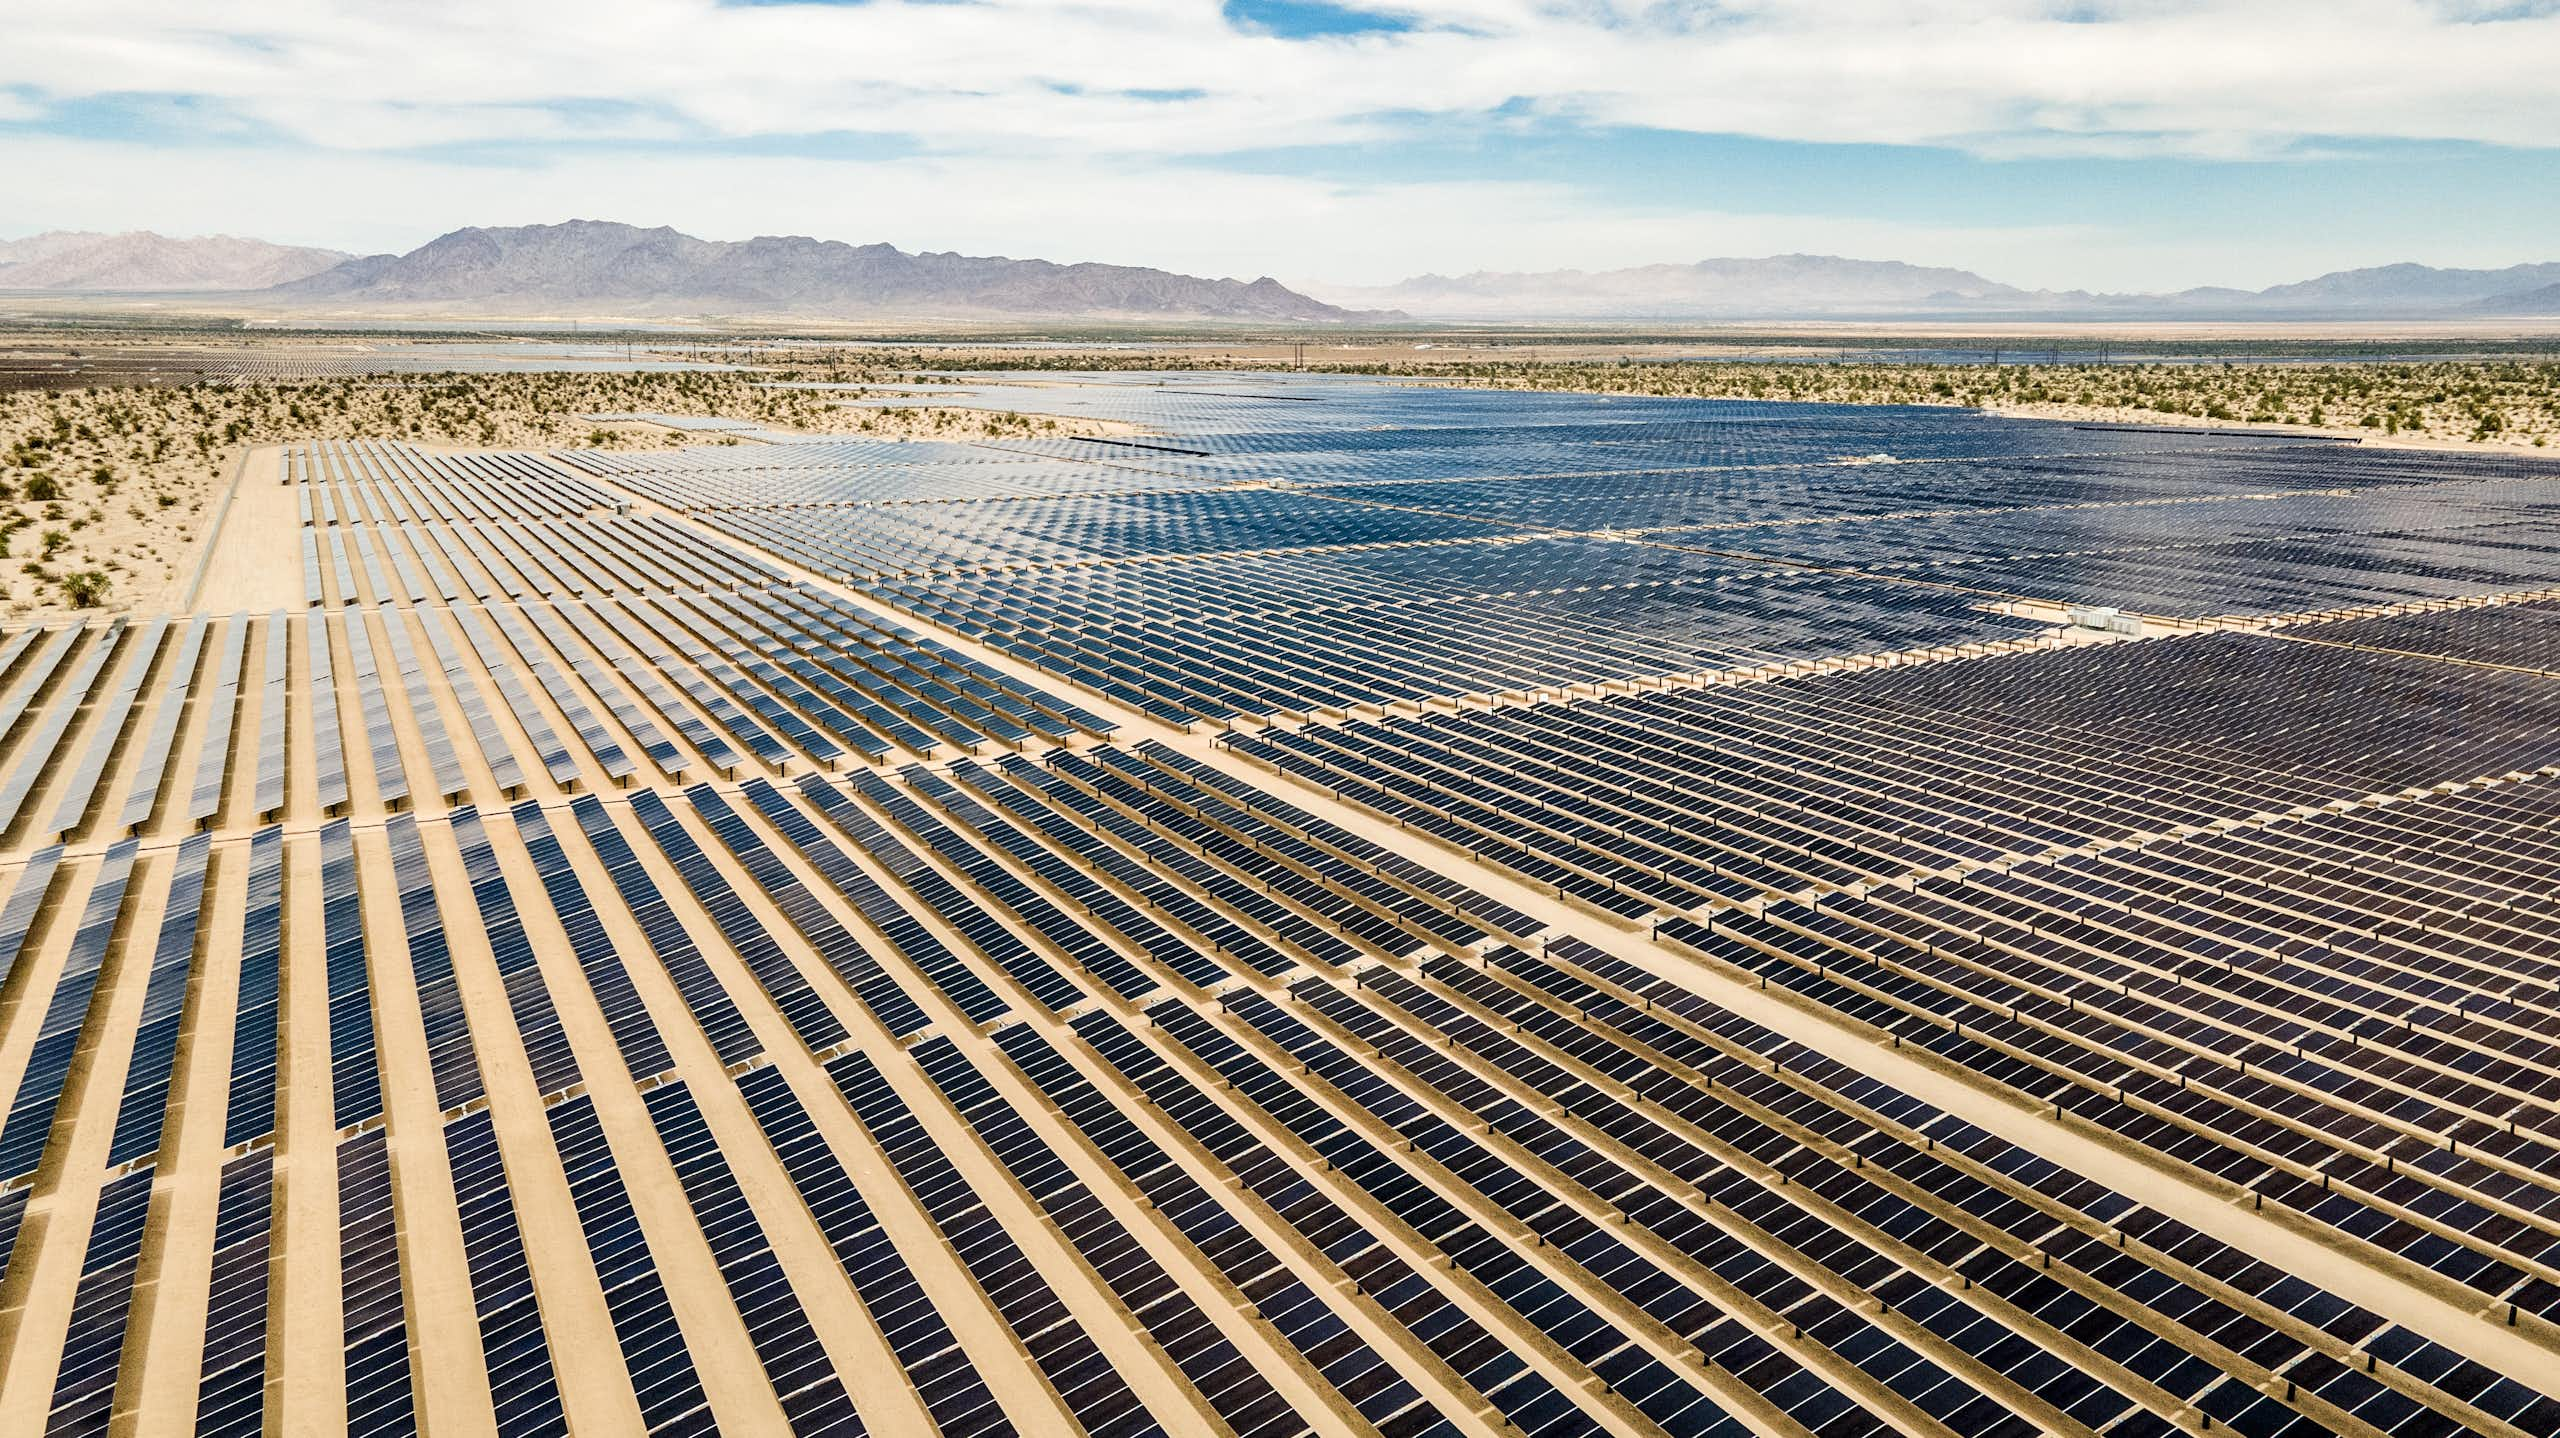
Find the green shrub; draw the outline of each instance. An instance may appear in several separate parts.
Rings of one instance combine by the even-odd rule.
[[[94,569],[65,574],[59,582],[66,602],[74,609],[94,608],[103,603],[110,589],[110,578],[102,571]]]

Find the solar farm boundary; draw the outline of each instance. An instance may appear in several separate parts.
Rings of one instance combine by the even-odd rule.
[[[195,612],[209,565],[214,555],[233,504],[240,490],[246,473],[253,460],[271,450],[280,453],[282,447],[266,446],[242,451],[233,462],[231,474],[223,495],[199,544],[192,575],[178,607],[185,612]]]

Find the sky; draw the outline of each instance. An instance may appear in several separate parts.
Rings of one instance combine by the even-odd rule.
[[[1112,0],[434,0],[434,4],[0,0],[0,238],[58,229],[224,233],[365,252],[407,250],[451,228],[591,218],[668,225],[711,239],[790,233],[923,249],[1135,264],[1324,288],[1478,270],[1588,269],[1796,251],[1957,266],[2018,286],[2126,291],[2276,283],[2397,260],[2479,268],[2560,258],[2560,0]]]

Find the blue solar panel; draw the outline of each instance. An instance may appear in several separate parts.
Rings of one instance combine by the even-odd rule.
[[[1013,1431],[1012,1426],[942,1316],[916,1280],[870,1206],[779,1070],[764,1066],[741,1077],[738,1084],[763,1131],[876,1325],[880,1328],[941,1434],[956,1438]]]
[[[515,1020],[519,1038],[539,1089],[546,1094],[561,1093],[581,1081],[580,1069],[518,913],[517,904],[476,808],[466,807],[452,812],[450,824],[463,860],[470,888]]]
[[[335,1126],[343,1130],[377,1117],[383,1112],[363,918],[350,825],[338,819],[320,829],[322,932],[329,1018],[329,1037]]]
[[[557,1379],[492,1118],[484,1109],[453,1123],[444,1131],[475,1314],[501,1438],[532,1438],[566,1431]]]
[[[627,1072],[637,1081],[672,1068],[672,1061],[656,1027],[540,805],[528,800],[511,811],[556,916],[625,1060]]]
[[[225,1163],[221,1172],[194,1431],[201,1438],[247,1438],[264,1430],[270,1273],[276,1179],[273,1148],[264,1148]]]
[[[653,1089],[645,1096],[646,1106],[763,1365],[767,1382],[795,1435],[863,1432],[851,1399],[788,1280],[686,1086],[672,1082]]]
[[[392,1160],[387,1131],[378,1129],[338,1145],[337,1170],[347,1432],[351,1435],[389,1435],[415,1432],[418,1428],[403,1296],[401,1252],[395,1214]]]
[[[847,1030],[784,950],[744,904],[730,884],[656,793],[645,791],[635,796],[631,807],[699,904],[749,969],[768,998],[807,1048],[818,1053],[847,1038]],[[707,974],[696,977],[694,987],[701,990]]]
[[[153,1190],[154,1172],[145,1169],[108,1182],[99,1195],[55,1377],[48,1435],[107,1431],[118,1383]]]
[[[202,945],[211,837],[199,833],[180,842],[175,855],[157,942],[153,951],[108,1158],[109,1165],[119,1165],[158,1151],[166,1119],[190,983]]]
[[[686,791],[687,800],[806,941],[891,1033],[903,1036],[924,1029],[930,1020],[894,977],[780,860],[711,786],[698,785]]]
[[[1021,1344],[1087,1432],[1158,1436],[1165,1432],[1029,1261],[867,1056],[853,1052],[828,1065],[830,1077]]]
[[[570,806],[589,842],[658,959],[674,980],[688,1008],[724,1065],[741,1062],[760,1051],[759,1041],[601,802],[583,795]]]
[[[556,1105],[548,1115],[554,1143],[566,1173],[577,1215],[646,1427],[651,1433],[712,1431],[706,1395],[612,1153],[589,1098],[581,1096]]]
[[[274,1126],[279,1049],[279,1009],[283,931],[284,847],[281,827],[270,826],[255,833],[251,843],[224,1130],[225,1147],[248,1143],[269,1134]]]
[[[392,815],[383,826],[391,855],[411,973],[411,983],[421,1010],[438,1107],[449,1112],[480,1097],[483,1090],[469,1023],[454,970],[429,863],[413,816]]]

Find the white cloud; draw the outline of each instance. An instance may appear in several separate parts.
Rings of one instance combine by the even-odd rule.
[[[1340,0],[1411,21],[1411,29],[1295,41],[1231,25],[1216,0],[1000,0],[724,7],[707,0],[443,0],[427,6],[296,0],[207,8],[156,0],[0,1],[0,161],[21,197],[20,223],[225,230],[343,246],[406,248],[457,223],[519,223],[585,216],[662,221],[719,238],[768,231],[1372,285],[1429,269],[1589,267],[1797,249],[1958,265],[2021,285],[2154,287],[2299,278],[2305,235],[2241,233],[2176,251],[2096,232],[1953,226],[1635,206],[1559,185],[1482,182],[1345,184],[1235,172],[1219,157],[1277,146],[1393,144],[1547,121],[1815,141],[1950,146],[1993,158],[2175,154],[2217,159],[2321,154],[2332,139],[2441,139],[2540,148],[2560,143],[2560,9],[2436,0]],[[184,126],[187,145],[119,144],[43,132],[45,107],[83,101],[120,103]],[[903,161],[741,158],[737,150],[819,149],[846,135],[878,135]],[[2498,264],[2490,236],[2453,233],[2427,259]],[[421,151],[492,144],[524,164],[477,167]]]
[[[596,133],[662,139],[671,124],[726,138],[889,130],[957,151],[1189,154],[1376,137],[1384,115],[1473,116],[1515,101],[1584,120],[1801,140],[1947,144],[1992,150],[2142,147],[2206,155],[2254,154],[2318,136],[2448,139],[2540,147],[2560,136],[2560,12],[2419,0],[2135,0],[2108,6],[2037,0],[1570,0],[1420,0],[1371,8],[1415,18],[1413,30],[1293,41],[1229,25],[1215,0],[1040,0],[721,7],[708,0],[457,0],[391,7],[352,0],[280,0],[211,9],[144,0],[37,6],[15,0],[0,78],[62,98],[137,90],[209,95],[305,141],[354,149]]]

